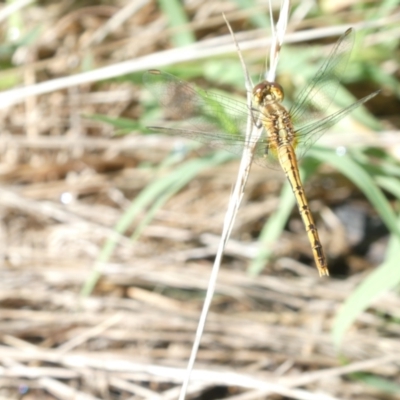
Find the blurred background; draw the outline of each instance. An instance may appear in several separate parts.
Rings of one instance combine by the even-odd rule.
[[[271,30],[268,1],[208,0],[31,1],[25,0],[0,3],[0,204],[1,288],[0,399],[176,399],[182,381],[229,200],[240,162],[234,154],[210,148],[182,137],[154,134],[147,127],[168,117],[141,78],[147,69],[160,69],[207,90],[245,102],[246,91],[240,62],[222,12],[231,23],[253,82],[261,80],[267,67]],[[400,399],[399,359],[400,303],[397,288],[400,278],[399,174],[400,140],[399,36],[400,6],[399,1],[292,1],[287,33],[277,71],[277,81],[284,87],[288,106],[326,58],[332,45],[350,25],[356,30],[356,41],[334,105],[342,108],[378,89],[382,92],[327,132],[301,162],[306,192],[328,260],[331,278],[319,279],[301,218],[282,172],[254,165],[222,264],[216,291],[188,395],[192,399]],[[272,2],[273,17],[278,19],[280,2]]]

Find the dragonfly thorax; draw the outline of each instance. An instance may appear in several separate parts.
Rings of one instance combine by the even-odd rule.
[[[278,83],[274,82],[263,81],[255,86],[253,90],[253,99],[254,103],[258,106],[262,106],[274,102],[282,102],[284,97],[283,89]]]

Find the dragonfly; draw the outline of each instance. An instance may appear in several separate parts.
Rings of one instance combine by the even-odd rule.
[[[221,148],[236,154],[241,154],[245,146],[251,146],[255,163],[268,167],[280,167],[284,172],[295,196],[311,247],[316,266],[320,276],[329,276],[327,260],[319,236],[304,190],[299,171],[299,161],[303,158],[307,151],[321,136],[327,130],[358,107],[377,95],[379,91],[372,93],[344,108],[329,114],[329,110],[332,105],[350,56],[355,37],[354,30],[350,27],[337,41],[329,55],[319,68],[316,74],[301,91],[289,109],[283,105],[284,91],[277,82],[262,81],[253,88],[251,108],[243,102],[195,87],[168,73],[157,70],[148,70],[143,77],[144,84],[157,100],[163,109],[168,122],[162,126],[148,126],[150,130],[163,134],[183,136],[199,141],[213,147]],[[249,115],[253,122],[264,129],[261,135],[254,144],[245,135]]]

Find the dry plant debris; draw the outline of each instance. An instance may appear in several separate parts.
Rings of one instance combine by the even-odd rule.
[[[144,212],[121,239],[109,262],[101,267],[101,278],[90,297],[80,298],[79,291],[90,277],[102,247],[131,201],[163,171],[142,167],[144,162],[155,165],[163,160],[180,143],[177,139],[131,135],[114,138],[114,128],[83,116],[97,114],[137,120],[143,111],[140,83],[114,80],[103,82],[91,82],[28,98],[22,103],[0,110],[0,182],[0,244],[2,251],[0,303],[1,327],[0,362],[0,399],[176,399],[193,337],[237,164],[237,160],[201,174],[162,207],[137,242],[128,237],[146,216]],[[279,207],[279,192],[284,178],[281,174],[254,167],[226,257],[189,392],[190,398],[203,399],[400,399],[400,393],[384,394],[375,386],[368,385],[355,374],[362,371],[399,384],[400,328],[395,319],[399,317],[400,299],[394,292],[380,296],[359,319],[347,336],[340,352],[349,365],[341,364],[330,334],[333,319],[341,305],[370,270],[381,261],[385,245],[385,232],[368,244],[365,257],[351,250],[364,244],[359,232],[348,232],[332,210],[340,203],[344,214],[362,209],[361,219],[366,217],[383,230],[370,205],[351,183],[326,166],[306,186],[313,209],[325,219],[321,232],[333,262],[333,273],[348,279],[319,279],[313,267],[309,269],[311,254],[301,222],[295,210],[279,243],[274,245],[275,260],[267,265],[261,277],[247,277],[245,269],[259,247],[257,237],[266,219]],[[0,72],[26,86],[152,54],[171,46],[166,18],[152,1],[124,1],[83,4],[64,0],[59,2],[39,2],[25,7],[20,14],[27,33],[40,26],[40,33],[33,45],[22,46],[12,55],[15,67]],[[247,38],[259,38],[266,34],[248,24],[255,11],[238,9],[236,2],[192,1],[186,6],[197,41],[228,34],[220,13],[225,12],[234,29]],[[265,4],[260,1],[256,12],[268,13]],[[319,25],[318,19],[303,22],[303,26]],[[2,38],[8,25],[2,24]],[[254,60],[256,51],[247,55]]]

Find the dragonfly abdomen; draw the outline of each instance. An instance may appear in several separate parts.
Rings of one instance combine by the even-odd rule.
[[[319,272],[320,276],[329,275],[326,258],[325,257],[314,220],[306,198],[301,180],[296,157],[293,147],[289,142],[283,143],[278,147],[278,156],[281,166],[284,171],[291,186],[297,202],[300,214],[304,224],[312,249],[315,262]]]

